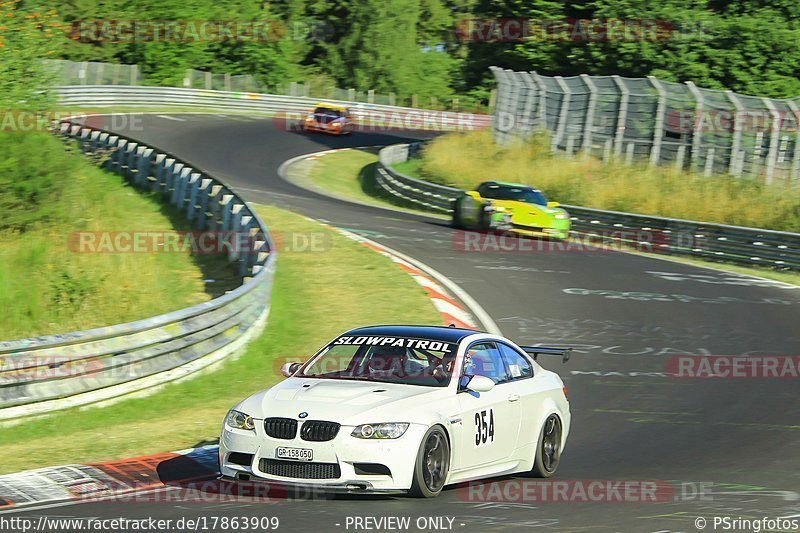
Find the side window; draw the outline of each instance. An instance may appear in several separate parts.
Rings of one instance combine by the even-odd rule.
[[[468,349],[464,361],[464,370],[462,374],[466,379],[462,379],[461,385],[465,386],[468,378],[477,375],[485,376],[493,380],[495,384],[503,383],[510,380],[502,356],[495,343],[491,342],[483,342],[472,345]]]
[[[511,380],[522,379],[530,377],[533,375],[533,369],[531,363],[521,354],[511,347],[500,342],[498,345],[507,366],[510,377]]]

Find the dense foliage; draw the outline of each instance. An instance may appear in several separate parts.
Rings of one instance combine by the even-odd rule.
[[[69,60],[138,63],[150,83],[180,83],[187,68],[235,74],[254,74],[265,86],[287,81],[322,80],[343,87],[409,96],[447,98],[460,95],[486,101],[492,81],[488,65],[535,71],[548,75],[611,74],[634,77],[650,75],[673,81],[693,80],[697,85],[771,97],[800,96],[800,4],[795,0],[495,0],[241,0],[67,0],[56,5],[48,0],[19,0],[27,14],[54,8],[66,28],[55,37],[59,56]],[[75,39],[74,24],[97,20],[136,21],[196,20],[261,21],[269,25],[269,38],[159,42],[110,42],[106,39]],[[604,28],[621,21],[656,25],[658,36],[601,38],[536,33],[523,41],[503,39],[465,39],[471,20],[493,21],[511,18],[528,19],[537,27],[571,19],[594,20],[585,26]],[[0,53],[8,54],[2,40],[8,33],[0,26]],[[43,52],[37,47],[24,46],[25,54]],[[5,70],[17,67],[3,60]]]

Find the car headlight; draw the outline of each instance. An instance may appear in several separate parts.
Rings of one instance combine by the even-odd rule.
[[[409,423],[381,423],[377,424],[364,424],[356,427],[351,434],[351,436],[364,439],[395,439],[401,437],[409,427]]]
[[[254,422],[251,416],[235,410],[230,410],[227,415],[226,420],[226,426],[236,429],[249,430],[254,430]]]
[[[560,212],[562,213],[557,213],[554,218],[559,220],[568,219],[569,217],[569,215],[565,212]]]

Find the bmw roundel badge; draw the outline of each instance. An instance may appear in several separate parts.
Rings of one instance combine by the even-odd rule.
[[[302,412],[297,416],[302,419],[306,418],[308,415],[308,413],[306,412]]]

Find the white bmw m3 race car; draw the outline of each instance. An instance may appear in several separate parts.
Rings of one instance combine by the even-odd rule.
[[[238,403],[227,413],[221,433],[219,456],[222,479],[270,482],[352,492],[407,492],[420,497],[436,497],[445,485],[505,474],[528,472],[540,477],[549,477],[555,473],[570,429],[570,412],[564,384],[558,375],[539,366],[538,354],[560,355],[566,362],[570,349],[520,347],[503,337],[457,328],[418,326],[377,326],[351,330],[331,341],[305,363],[288,363],[280,369],[287,379]]]

